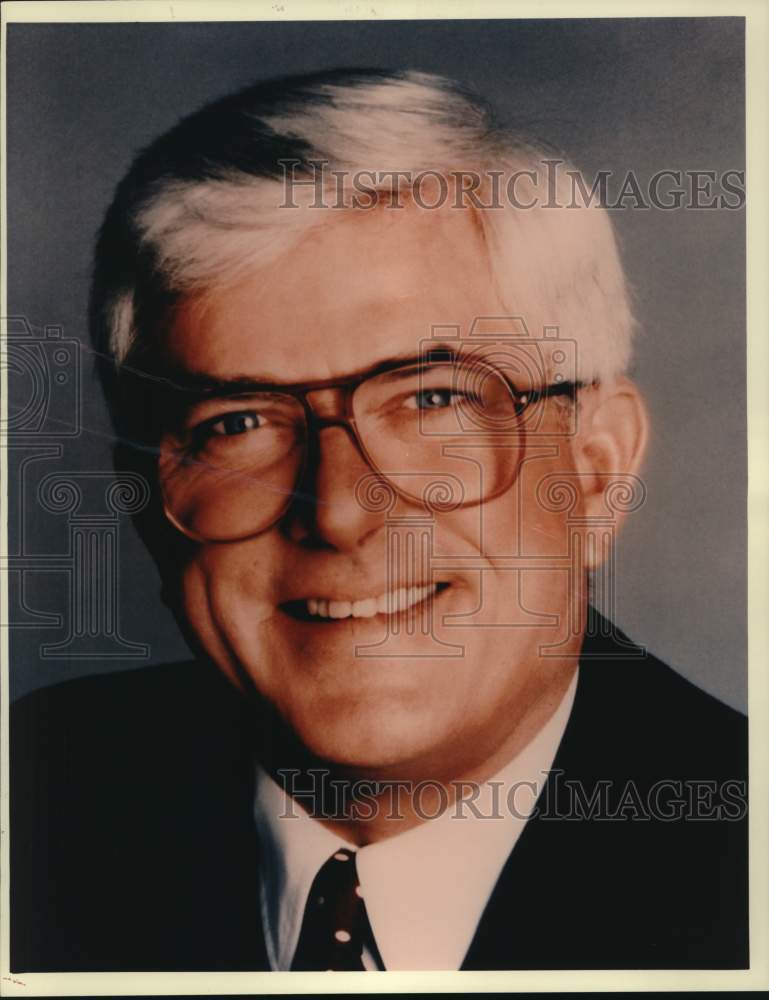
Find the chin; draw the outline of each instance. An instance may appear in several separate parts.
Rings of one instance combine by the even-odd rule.
[[[424,704],[410,707],[381,698],[374,699],[359,698],[354,702],[336,703],[332,700],[319,699],[299,713],[292,712],[286,721],[300,745],[315,758],[333,768],[373,776],[390,774],[395,777],[407,770],[410,763],[426,754],[440,739],[437,729],[426,716]]]

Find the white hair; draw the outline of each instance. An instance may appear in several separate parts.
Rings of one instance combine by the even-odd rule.
[[[584,381],[610,379],[627,369],[635,325],[615,236],[607,212],[584,196],[586,185],[574,187],[574,172],[548,170],[551,154],[542,147],[498,127],[485,105],[445,78],[417,72],[341,71],[250,88],[191,116],[142,154],[120,190],[106,221],[98,250],[94,303],[99,335],[119,366],[146,332],[141,326],[142,274],[171,300],[238,281],[242,276],[286,256],[308,231],[341,215],[335,207],[341,182],[347,199],[352,196],[351,179],[365,171],[369,183],[381,192],[412,188],[419,174],[451,179],[468,172],[482,179],[475,197],[487,207],[473,207],[485,241],[488,266],[499,298],[508,314],[522,317],[533,336],[549,325],[577,344],[577,376]],[[312,207],[319,190],[306,179],[324,163],[325,208]],[[291,187],[291,208],[286,204],[286,161],[303,184]],[[505,196],[507,181],[516,174],[517,207]],[[113,253],[113,263],[99,271],[99,255]],[[499,200],[489,202],[495,174]],[[346,200],[344,211],[365,210]],[[213,121],[218,121],[215,140],[210,139]]]

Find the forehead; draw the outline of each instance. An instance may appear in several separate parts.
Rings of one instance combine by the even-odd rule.
[[[291,253],[228,288],[223,287],[184,300],[178,308],[165,344],[171,360],[185,369],[218,377],[258,376],[277,381],[311,381],[345,374],[397,355],[416,354],[435,325],[457,325],[467,331],[477,315],[499,315],[503,311],[493,287],[483,235],[472,213],[466,209],[423,210],[412,207],[339,213],[306,234]]]

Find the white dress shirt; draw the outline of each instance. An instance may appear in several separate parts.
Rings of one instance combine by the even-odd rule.
[[[451,806],[440,815],[402,833],[356,849],[357,872],[368,918],[386,970],[459,970],[494,886],[531,813],[552,764],[570,714],[577,683],[577,672],[565,695],[546,725],[508,765],[482,786],[478,798]],[[337,849],[355,847],[312,817],[294,801],[287,803],[287,793],[259,766],[258,771],[255,816],[262,849],[260,860],[262,918],[268,957],[273,970],[290,970],[311,886],[320,868]],[[373,970],[379,968],[373,956],[364,950],[363,967]]]

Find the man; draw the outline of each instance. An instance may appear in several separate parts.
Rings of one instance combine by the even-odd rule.
[[[141,154],[118,189],[98,241],[92,317],[119,437],[118,464],[146,474],[154,494],[138,525],[160,567],[165,594],[196,654],[196,662],[79,681],[36,694],[20,705],[13,725],[13,966],[20,970],[439,969],[742,967],[748,962],[744,720],[640,650],[588,606],[588,573],[602,568],[622,515],[640,502],[647,416],[637,388],[626,376],[634,323],[611,225],[569,171],[553,174],[546,150],[498,128],[485,107],[454,84],[425,74],[342,71],[260,84],[191,115]]]

